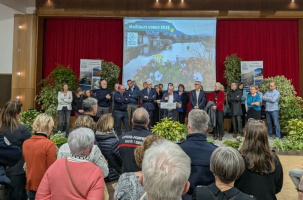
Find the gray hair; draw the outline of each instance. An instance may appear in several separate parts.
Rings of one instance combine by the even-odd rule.
[[[94,98],[88,98],[84,100],[83,99],[83,104],[82,104],[84,112],[88,112],[93,111],[93,109],[96,105],[97,107],[97,100]]]
[[[198,109],[194,109],[190,111],[188,115],[188,122],[192,131],[198,133],[204,133],[208,127],[209,117],[207,113],[203,110]]]
[[[148,113],[146,110],[147,109],[141,108],[139,108],[135,110],[133,114],[133,124],[135,125],[144,126],[147,122],[149,118],[149,114]]]
[[[74,129],[69,135],[68,140],[68,144],[72,155],[77,156],[89,156],[92,147],[93,147],[95,139],[94,133],[91,129],[87,128],[76,128],[78,129]]]
[[[180,200],[186,183],[190,175],[191,169],[191,161],[187,154],[176,144],[167,140],[162,139],[153,143],[151,147],[145,151],[143,159],[142,168],[143,180],[144,188],[147,193],[148,197],[154,200]]]
[[[244,172],[245,168],[245,164],[243,159],[239,152],[235,149],[230,147],[220,147],[215,150],[212,154],[210,160],[210,169],[222,182],[227,184],[232,182],[239,178],[242,173]]]

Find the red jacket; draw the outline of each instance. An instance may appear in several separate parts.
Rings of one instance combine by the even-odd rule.
[[[208,101],[212,101],[215,102],[216,106],[217,106],[217,110],[219,111],[223,111],[224,109],[225,93],[223,91],[219,91],[217,96],[217,100],[215,101],[215,91],[211,92],[208,96]]]

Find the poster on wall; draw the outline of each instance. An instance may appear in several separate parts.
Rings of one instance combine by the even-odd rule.
[[[248,92],[249,92],[249,86],[254,85],[260,85],[263,80],[263,61],[241,61],[241,83],[242,81],[244,85],[244,89]]]
[[[92,90],[99,89],[100,87],[100,80],[101,64],[101,60],[87,59],[80,59],[80,76],[79,85],[83,90],[92,89]]]

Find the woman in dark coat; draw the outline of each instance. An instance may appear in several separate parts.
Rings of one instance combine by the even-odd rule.
[[[105,180],[110,199],[112,199],[114,194],[115,188],[114,190],[113,184],[115,184],[118,180],[121,173],[122,159],[121,161],[120,153],[118,147],[119,141],[115,133],[114,132],[114,118],[113,118],[111,113],[107,114],[105,114],[101,116],[96,125],[96,130],[97,130],[95,135],[98,146],[100,149],[105,158],[108,162],[109,173]]]
[[[179,114],[179,121],[181,124],[185,124],[185,118],[187,110],[187,105],[189,101],[189,97],[185,90],[185,88],[183,84],[179,84],[178,88],[178,92],[179,98],[182,103],[182,107],[180,108],[178,108]]]
[[[83,94],[83,92],[82,88],[78,88],[76,92],[76,93],[73,98],[72,107],[75,113],[75,117],[77,118],[84,112],[83,110],[83,106],[82,108],[83,101],[85,98]]]
[[[7,138],[10,143],[22,149],[23,142],[31,137],[31,133],[26,126],[25,126],[18,121],[21,116],[21,112],[22,104],[20,101],[9,101],[5,103],[0,113],[0,134]],[[17,164],[7,169],[6,172],[7,177],[11,180],[11,184],[6,186],[4,192],[4,199],[17,200],[27,200],[26,189],[25,191],[26,179],[25,172],[23,168],[24,163],[24,159],[22,157]]]

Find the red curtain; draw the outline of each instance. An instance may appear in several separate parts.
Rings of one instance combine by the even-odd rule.
[[[102,59],[109,62],[113,62],[121,68],[123,63],[123,19],[45,19],[44,44],[44,60],[43,77],[46,77],[55,68],[57,63],[70,66],[77,74],[79,77],[80,63],[80,59]]]
[[[223,64],[226,56],[236,53],[238,57],[245,61],[256,61],[263,60],[263,70],[264,78],[279,75],[284,75],[286,78],[291,79],[296,91],[299,91],[299,71],[298,22],[297,20],[217,20],[217,44],[216,48],[217,54],[217,81],[222,82],[226,82],[223,75],[225,68]]]

